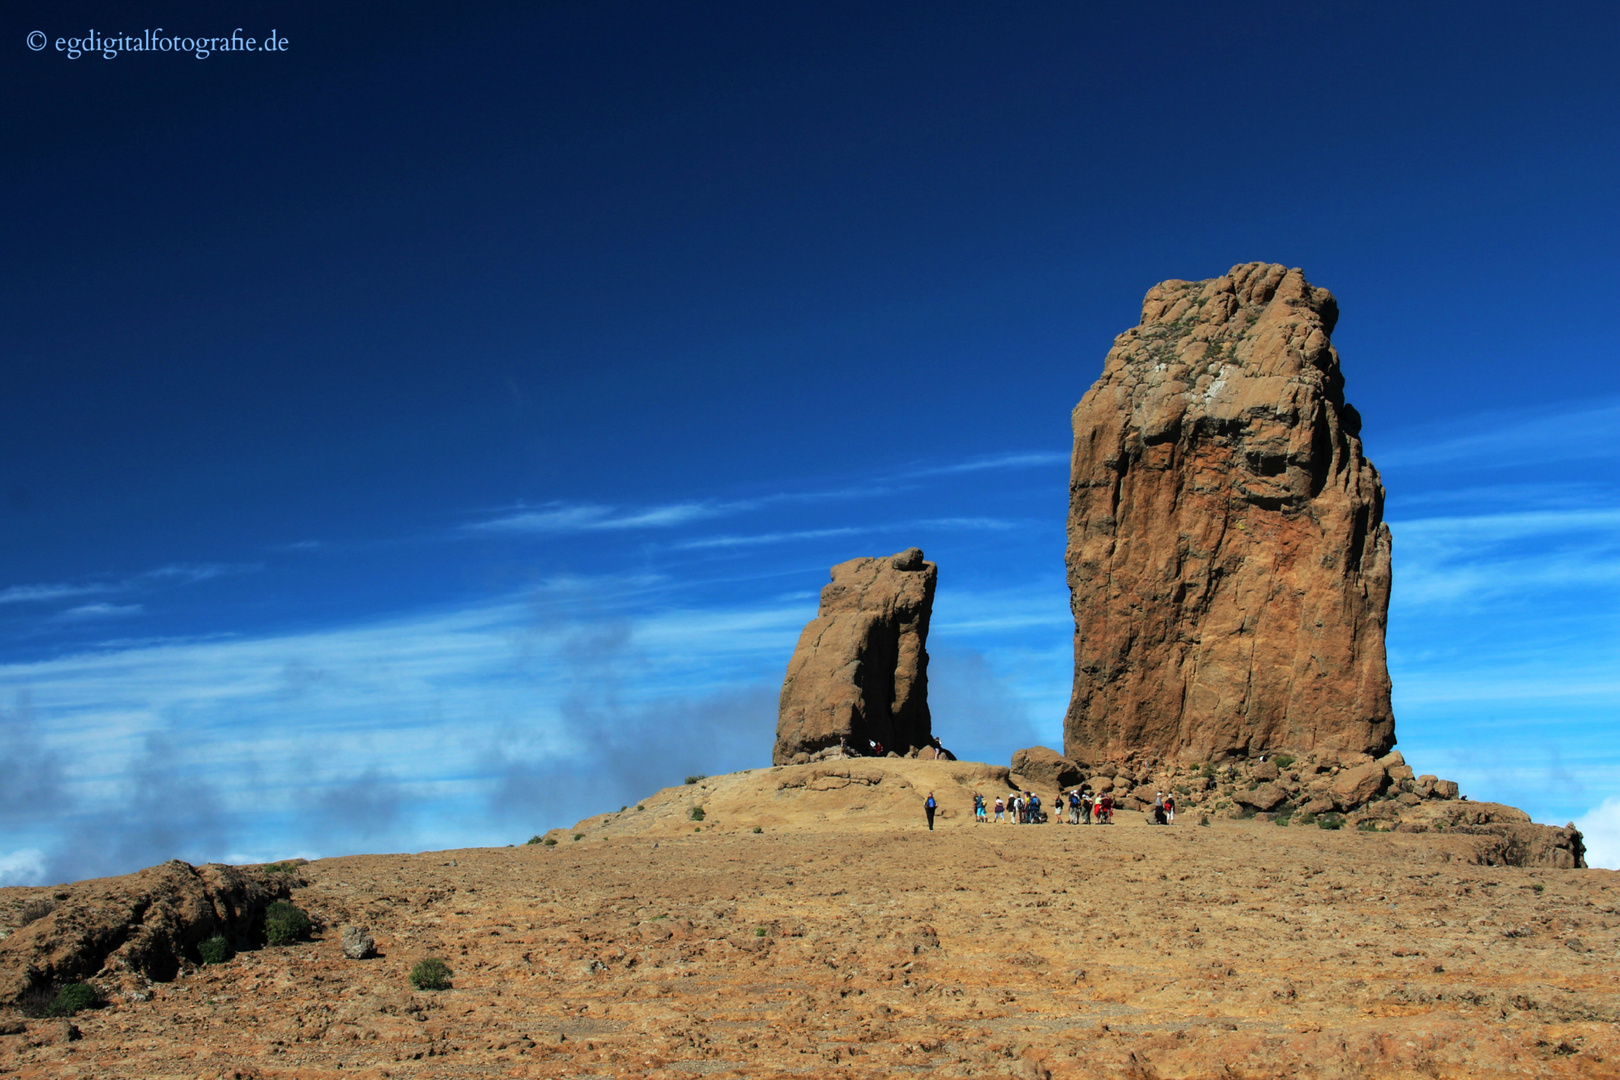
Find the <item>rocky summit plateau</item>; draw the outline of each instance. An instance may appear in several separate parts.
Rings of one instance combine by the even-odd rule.
[[[955,1077],[1131,1080],[1197,1078],[1599,1078],[1620,1076],[1620,873],[1501,865],[1497,838],[1463,831],[1377,832],[1181,814],[1173,827],[1152,826],[1134,810],[1107,826],[974,824],[970,793],[1007,791],[1009,767],[946,761],[870,758],[765,768],[675,786],[527,845],[230,869],[234,877],[309,912],[314,929],[290,945],[265,946],[249,922],[234,958],[203,965],[194,948],[223,921],[212,904],[186,908],[195,924],[136,901],[158,882],[152,872],[47,889],[0,889],[0,964],[16,972],[55,962],[104,989],[108,1004],[62,1019],[0,1014],[0,1075],[21,1077],[390,1078],[497,1077]],[[152,922],[181,947],[175,968],[144,970],[125,952],[85,928],[119,926],[139,937]],[[428,957],[446,962],[449,989],[417,990],[408,975]],[[171,865],[162,873],[193,878],[199,899],[225,870]],[[376,955],[353,960],[343,946],[362,927]],[[935,831],[927,830],[920,804],[930,790],[941,803]]]
[[[916,549],[839,563],[786,666],[769,767],[688,781],[515,846],[231,867],[170,862],[132,875],[49,887],[0,889],[0,1076],[284,1079],[476,1077],[977,1077],[1025,1080],[1360,1080],[1366,1078],[1620,1078],[1620,873],[1586,867],[1582,837],[1418,771],[1397,751],[1383,636],[1393,578],[1380,478],[1365,457],[1332,342],[1338,303],[1294,269],[1254,262],[1207,281],[1158,284],[1074,412],[1067,565],[1075,628],[1075,674],[1062,748],[1024,747],[1004,766],[944,757],[928,710],[926,644],[939,568]],[[1049,815],[1028,825],[977,819],[973,805],[1038,795]],[[1078,791],[1118,807],[1111,824],[1068,824],[1059,810]],[[1167,795],[1175,821],[1157,825]]]

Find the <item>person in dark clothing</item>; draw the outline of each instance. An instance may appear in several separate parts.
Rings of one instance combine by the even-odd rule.
[[[929,830],[933,832],[934,826],[934,822],[937,805],[933,792],[929,792],[925,804],[925,811]]]

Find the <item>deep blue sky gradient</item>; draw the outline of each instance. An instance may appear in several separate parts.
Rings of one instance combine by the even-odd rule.
[[[1605,810],[1620,859],[1620,625],[1616,276],[1619,158],[1614,5],[1363,5],[789,4],[492,5],[20,5],[0,17],[4,215],[0,267],[0,738],[43,779],[34,804],[9,803],[0,874],[18,880],[127,869],[177,853],[198,859],[519,839],[670,779],[640,766],[585,797],[557,795],[606,762],[662,756],[666,769],[758,765],[769,747],[773,684],[831,562],[919,543],[942,565],[935,708],[956,745],[1001,759],[1025,739],[1055,740],[1068,678],[1062,555],[1068,413],[1156,280],[1207,277],[1254,258],[1296,265],[1339,297],[1347,390],[1390,487],[1397,577],[1391,640],[1400,739],[1486,797],[1514,798],[1547,821]],[[148,29],[287,37],[285,54],[66,56],[24,40]],[[218,784],[213,812],[177,825],[155,801],[114,852],[74,849],[63,837],[165,775]],[[539,738],[555,726],[666,727],[691,724],[680,751]],[[437,771],[417,761],[451,724],[491,724],[477,753]],[[379,652],[456,641],[431,668],[372,684]],[[1464,693],[1511,667],[1521,696]],[[654,628],[741,619],[714,639]],[[338,730],[365,734],[336,762],[323,752]],[[331,813],[301,818],[288,807],[323,799]]]

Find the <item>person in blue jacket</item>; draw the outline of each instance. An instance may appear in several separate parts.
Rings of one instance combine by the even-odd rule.
[[[933,832],[934,826],[934,821],[937,805],[933,792],[930,791],[925,802],[925,811],[929,830]]]

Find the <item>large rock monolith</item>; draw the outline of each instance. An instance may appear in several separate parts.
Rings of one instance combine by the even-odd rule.
[[[1065,723],[1065,755],[1092,764],[1139,754],[1167,760],[1203,761],[1276,749],[1381,755],[1395,742],[1384,641],[1391,581],[1389,532],[1382,520],[1384,492],[1375,468],[1362,454],[1359,414],[1344,400],[1339,358],[1329,338],[1339,311],[1332,294],[1308,284],[1300,270],[1254,262],[1205,282],[1166,281],[1147,292],[1140,325],[1116,338],[1101,376],[1074,410],[1067,568],[1076,628],[1074,690]]]
[[[813,754],[846,741],[852,752],[865,752],[869,739],[899,753],[927,745],[932,737],[927,698],[927,655],[925,647],[937,575],[936,565],[924,560],[921,549],[912,548],[891,557],[855,559],[832,567],[832,581],[822,589],[818,616],[805,627],[789,663],[781,695],[773,763],[790,764],[798,753]]]

